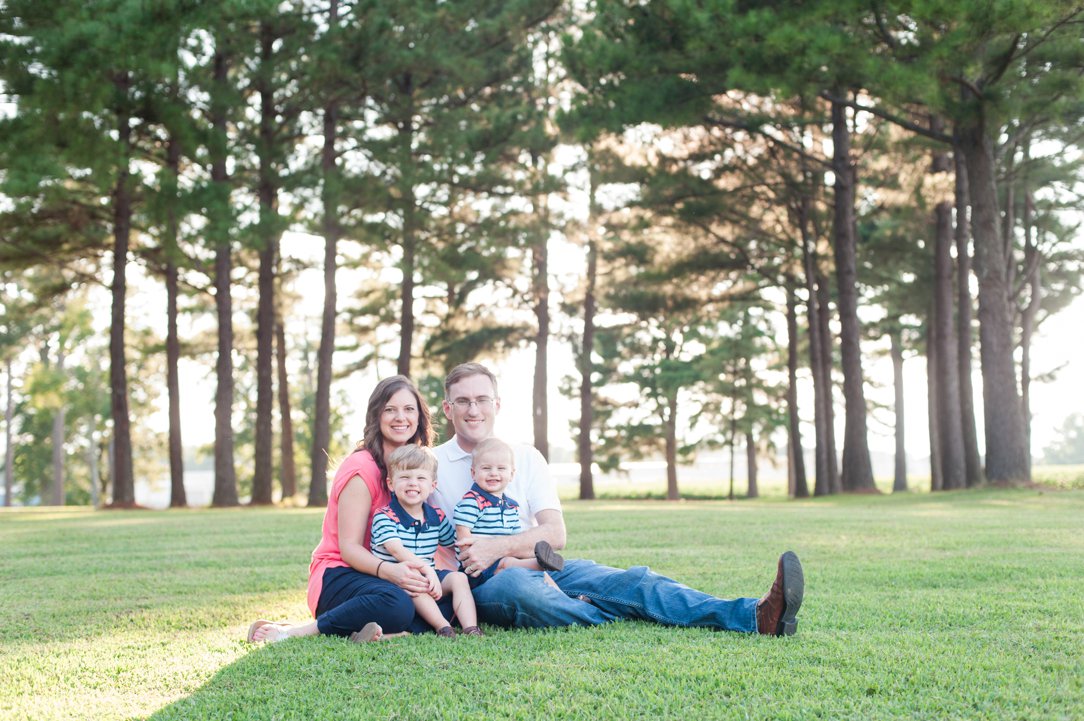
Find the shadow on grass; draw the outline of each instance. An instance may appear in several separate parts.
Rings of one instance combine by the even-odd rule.
[[[688,690],[702,686],[705,674],[731,676],[762,665],[758,661],[779,651],[779,644],[759,643],[756,638],[701,629],[674,629],[646,623],[628,622],[590,628],[503,631],[489,628],[485,638],[440,639],[430,634],[371,644],[354,644],[340,638],[305,638],[255,648],[221,670],[195,691],[146,717],[152,721],[171,721],[175,719],[492,719],[577,718],[590,708],[594,718],[676,717],[654,706],[661,698],[677,707],[688,699]]]

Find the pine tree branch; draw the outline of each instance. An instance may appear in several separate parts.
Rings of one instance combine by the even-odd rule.
[[[929,128],[874,106],[865,105],[853,100],[836,96],[828,91],[820,93],[821,97],[831,102],[841,104],[857,111],[867,112],[917,134],[930,139],[947,144],[952,144],[952,137],[947,134],[933,131]]]
[[[810,154],[804,149],[778,137],[767,131],[764,125],[756,125],[742,122],[709,116],[704,117],[704,123],[710,126],[741,130],[766,138],[775,144],[789,151],[826,169],[831,169],[831,163],[821,158]]]

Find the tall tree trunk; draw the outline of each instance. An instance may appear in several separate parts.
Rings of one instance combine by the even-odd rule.
[[[1006,282],[1006,259],[999,229],[993,141],[979,116],[973,123],[961,125],[959,142],[966,161],[972,210],[972,223],[975,248],[975,267],[979,282],[980,361],[983,375],[983,396],[987,459],[986,474],[991,482],[1013,484],[1027,482],[1030,478],[1027,461],[1026,436],[1014,362],[1013,320],[1010,311],[1009,287]]]
[[[829,402],[830,390],[824,382],[824,346],[821,340],[821,314],[824,309],[820,305],[816,285],[817,275],[815,253],[809,233],[809,197],[804,196],[801,203],[802,215],[800,221],[805,280],[807,295],[807,318],[809,333],[809,344],[810,366],[814,389],[815,469],[814,496],[832,494],[831,473],[829,459],[828,413],[826,409]]]
[[[52,468],[53,472],[52,495],[52,505],[59,506],[65,505],[64,481],[64,450],[66,415],[66,406],[62,395],[61,400],[54,415],[52,434]],[[57,370],[62,378],[64,376],[66,357],[63,344],[63,337],[58,341],[57,360]]]
[[[89,476],[91,504],[92,508],[97,508],[100,502],[99,491],[101,481],[99,467],[99,458],[100,450],[97,437],[94,416],[90,415],[87,422],[87,444],[86,459]]]
[[[13,444],[13,433],[12,426],[14,418],[13,391],[13,363],[11,357],[5,359],[6,381],[5,393],[6,397],[5,418],[5,450],[4,473],[4,505],[8,507],[12,506],[14,449]]]
[[[953,202],[946,198],[936,203],[934,211],[934,341],[936,349],[938,395],[937,400],[938,425],[941,448],[942,478],[946,489],[965,488],[967,476],[960,404],[957,352],[957,338],[954,325],[953,268],[951,253],[953,242],[952,216]],[[951,168],[949,155],[940,150],[934,154],[930,172],[937,178],[947,178]],[[942,132],[942,125],[936,117],[930,124],[935,132]]]
[[[955,170],[955,211],[954,240],[956,248],[957,336],[957,356],[961,422],[968,488],[982,483],[984,476],[982,462],[978,449],[972,378],[972,300],[970,292],[971,266],[969,210],[969,197],[965,159],[958,148],[954,148],[953,155]]]
[[[907,483],[907,470],[906,451],[904,385],[903,366],[904,362],[901,335],[901,330],[898,325],[889,332],[891,357],[893,366],[894,405],[895,417],[894,429],[895,445],[895,455],[893,492],[904,492],[908,490]]]
[[[840,493],[842,489],[839,466],[839,454],[837,448],[836,438],[834,394],[835,388],[833,377],[834,365],[834,348],[832,332],[830,324],[831,312],[831,296],[829,278],[817,265],[816,289],[819,309],[818,320],[820,327],[819,337],[821,345],[821,381],[825,390],[824,405],[826,429],[829,493]]]
[[[409,376],[410,372],[413,336],[415,323],[413,305],[414,301],[416,257],[417,242],[414,224],[415,200],[412,186],[406,192],[408,207],[403,210],[407,220],[404,221],[401,293],[402,303],[400,331],[400,345],[397,369],[398,374]]]
[[[580,412],[578,435],[577,456],[580,468],[579,498],[586,500],[595,499],[593,480],[593,452],[591,434],[593,426],[593,360],[595,329],[598,246],[596,232],[599,211],[596,196],[597,185],[593,160],[589,157],[590,188],[589,193],[589,213],[587,239],[587,267],[584,303],[584,328],[578,360],[581,381],[579,390]]]
[[[797,323],[795,280],[788,276],[787,283],[786,317],[788,342],[787,355],[788,383],[786,396],[788,419],[788,440],[790,468],[789,476],[793,478],[792,491],[795,498],[803,498],[809,495],[801,436],[797,391],[798,346],[799,342]]]
[[[130,240],[132,205],[128,163],[131,155],[131,138],[130,115],[126,107],[130,88],[130,74],[123,72],[116,77],[114,85],[121,99],[121,108],[118,112],[118,137],[121,156],[113,196],[113,210],[114,232],[112,300],[110,335],[110,369],[111,413],[113,422],[114,460],[112,466],[113,506],[123,508],[135,506],[133,466],[125,353],[125,338],[126,266]]]
[[[272,420],[274,400],[273,377],[274,370],[275,266],[279,236],[278,223],[278,181],[273,155],[276,138],[276,115],[274,94],[268,74],[273,58],[273,49],[276,37],[270,25],[264,21],[260,28],[260,65],[256,81],[260,101],[258,193],[260,218],[258,228],[260,246],[259,253],[257,326],[257,358],[256,362],[257,390],[254,449],[254,462],[251,505],[267,505],[273,502],[273,470],[272,457],[273,439]]]
[[[679,494],[677,476],[677,392],[668,397],[664,421],[665,433],[665,450],[667,481],[667,500],[676,500],[680,498]]]
[[[1030,396],[1031,374],[1031,343],[1042,298],[1041,271],[1041,255],[1035,239],[1036,230],[1033,223],[1034,200],[1029,188],[1025,193],[1024,206],[1025,251],[1024,255],[1029,291],[1028,303],[1021,314],[1021,401],[1026,429],[1028,470],[1030,476],[1031,468],[1031,415]]]
[[[415,322],[413,306],[414,298],[417,243],[416,212],[416,191],[412,173],[414,129],[412,107],[406,121],[400,128],[400,141],[402,180],[402,207],[403,217],[401,275],[401,300],[400,345],[397,372],[402,375],[410,376],[412,345]],[[405,82],[405,94],[409,95],[412,91],[411,80],[408,76]]]
[[[168,410],[169,418],[168,442],[170,469],[170,507],[184,507],[188,505],[184,483],[184,471],[179,382],[179,370],[180,346],[178,327],[179,272],[177,264],[178,238],[177,196],[180,158],[180,144],[171,133],[167,146],[167,164],[166,173],[168,198],[167,202],[165,236],[162,241],[166,249],[167,332],[166,345]]]
[[[280,464],[282,500],[292,499],[297,494],[297,488],[291,403],[286,360],[286,350],[284,326],[281,309],[281,301],[277,306],[275,325],[277,372],[277,384],[280,420],[280,446],[281,460]]]
[[[534,311],[537,327],[535,339],[535,360],[533,384],[533,417],[534,445],[545,458],[549,459],[548,424],[548,375],[547,371],[550,324],[548,269],[548,215],[544,199],[539,202],[540,207],[539,220],[542,225],[541,236],[532,248]]]
[[[730,410],[727,437],[727,444],[729,452],[728,494],[727,497],[729,501],[735,500],[735,469],[736,447],[736,405],[732,399]]]
[[[747,493],[747,498],[759,498],[758,481],[757,452],[754,437],[752,431],[746,431],[745,436],[748,488]]]
[[[215,293],[218,334],[216,370],[217,386],[215,401],[214,486],[212,506],[235,506],[239,504],[234,461],[234,441],[232,421],[232,406],[234,394],[232,352],[233,348],[231,281],[232,262],[229,220],[229,195],[227,165],[227,113],[226,100],[223,96],[228,83],[228,61],[222,50],[216,50],[214,58],[214,89],[212,101],[211,181],[215,191],[215,205],[212,209],[211,234],[215,247]]]
[[[931,491],[939,491],[944,489],[943,466],[941,452],[940,413],[938,413],[939,379],[937,372],[937,351],[932,324],[927,324],[926,331],[928,414],[928,420],[930,455]]]
[[[841,481],[845,491],[875,491],[867,438],[867,424],[860,342],[861,333],[857,315],[855,197],[856,174],[850,152],[850,132],[846,118],[846,107],[841,103],[832,102],[834,199],[833,231],[838,291],[838,300],[846,419]]]
[[[337,309],[336,271],[337,267],[337,243],[342,234],[339,219],[339,200],[341,192],[341,180],[338,167],[336,146],[337,134],[338,104],[330,102],[323,108],[323,142],[321,160],[323,215],[322,230],[325,239],[324,266],[324,301],[322,313],[321,338],[317,356],[317,376],[313,425],[313,439],[310,457],[311,467],[311,481],[308,499],[308,506],[324,506],[327,502],[327,483],[328,449],[330,442],[330,395]],[[329,0],[329,29],[338,29],[339,0]]]

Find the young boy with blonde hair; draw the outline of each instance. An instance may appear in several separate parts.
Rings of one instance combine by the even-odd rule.
[[[522,531],[518,503],[504,492],[512,480],[515,473],[514,451],[508,444],[492,437],[479,442],[472,452],[471,475],[473,484],[455,507],[454,512],[456,540],[461,542],[475,535],[482,536],[514,535]],[[495,562],[478,575],[470,577],[471,588],[476,588],[497,573],[509,567],[519,567],[537,571],[560,571],[564,566],[564,559],[544,540],[534,544],[534,558],[504,557]],[[546,573],[547,584],[557,586]]]
[[[445,592],[451,594],[454,614],[459,621],[464,635],[477,636],[484,635],[477,623],[477,614],[468,578],[463,572],[435,570],[434,555],[438,546],[455,546],[455,531],[443,511],[434,508],[426,502],[435,488],[437,465],[437,458],[429,448],[416,445],[403,445],[387,457],[387,482],[393,496],[390,504],[378,510],[373,517],[371,536],[372,553],[383,563],[392,563],[422,560],[425,564],[425,573],[429,580],[429,592],[413,598],[417,614],[432,626],[439,636],[454,638],[456,634],[436,603]]]

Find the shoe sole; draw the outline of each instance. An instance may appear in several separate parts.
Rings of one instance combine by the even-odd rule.
[[[804,596],[804,574],[802,566],[796,554],[792,551],[787,551],[781,556],[780,561],[783,571],[783,591],[785,607],[776,630],[777,636],[792,635],[796,632],[797,624],[796,616],[801,606]]]
[[[563,570],[565,563],[563,556],[556,552],[548,542],[544,541],[539,541],[534,548],[534,554],[540,568],[545,571],[559,571]]]

